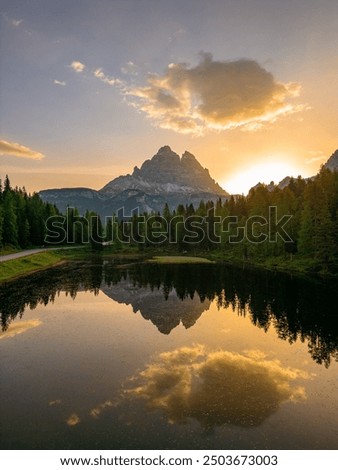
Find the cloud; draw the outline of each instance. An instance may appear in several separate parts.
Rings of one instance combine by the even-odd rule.
[[[16,27],[20,26],[23,22],[25,20],[21,19],[17,19],[9,17],[6,13],[2,12],[0,12],[0,14],[8,24],[12,25],[12,26]]]
[[[97,418],[105,409],[115,407],[117,406],[118,402],[113,402],[112,400],[108,400],[96,406],[95,408],[91,409],[90,414],[93,418]]]
[[[178,28],[169,38],[169,43],[170,43],[177,39],[186,34],[186,31],[182,28]]]
[[[122,67],[121,66],[121,71],[123,74],[130,75],[134,75],[134,76],[138,75],[137,68],[137,67],[132,61],[128,61],[127,64]]]
[[[99,79],[103,82],[111,86],[120,85],[122,84],[122,81],[118,79],[112,77],[108,77],[103,71],[102,68],[97,68],[94,72],[94,76]]]
[[[15,20],[17,19],[12,19],[11,22],[12,25],[16,27],[18,27],[23,21],[23,19]]]
[[[25,333],[27,331],[33,328],[35,328],[41,325],[43,323],[38,319],[31,319],[33,320],[18,322],[14,322],[10,324],[7,330],[1,333],[0,334],[0,339],[9,338],[11,338],[19,334]]]
[[[55,399],[57,400],[52,400],[48,402],[49,406],[55,406],[61,404],[61,400],[59,399]]]
[[[305,389],[298,385],[292,386],[293,381],[310,378],[306,372],[283,366],[278,360],[267,360],[262,352],[256,351],[240,354],[222,350],[208,352],[202,345],[193,347],[185,347],[161,354],[132,380],[132,387],[125,389],[124,394],[127,401],[142,400],[150,410],[160,410],[167,418],[170,423],[185,423],[191,418],[196,420],[207,429],[226,424],[248,427],[257,426],[278,410],[283,402],[295,402],[306,399]]]
[[[277,82],[271,73],[266,70],[254,60],[243,59],[232,61],[215,61],[211,54],[203,53],[198,66],[192,67],[185,63],[169,64],[164,74],[148,74],[146,86],[130,87],[126,92],[133,106],[142,111],[160,127],[183,133],[201,134],[210,129],[219,130],[224,130],[236,128],[244,128],[248,130],[254,130],[274,121],[281,116],[301,111],[305,106],[290,104],[289,99],[299,96],[300,88],[299,83],[285,83]]]
[[[73,61],[70,66],[75,72],[79,73],[83,72],[86,66],[82,63],[78,61]]]
[[[53,82],[55,85],[66,86],[66,82],[64,81],[60,81],[55,79]]]
[[[70,426],[75,426],[80,423],[80,419],[77,414],[72,414],[66,421],[67,425]]]
[[[34,159],[35,160],[40,160],[45,157],[43,154],[33,150],[20,144],[3,140],[0,140],[0,155],[10,155],[18,157]]]

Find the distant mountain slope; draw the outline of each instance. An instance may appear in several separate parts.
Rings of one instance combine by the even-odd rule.
[[[323,166],[323,168],[329,169],[331,171],[338,171],[338,148],[331,156]],[[277,184],[273,183],[275,182],[269,182],[271,183],[265,185],[269,191],[273,191],[276,188],[283,189],[289,185],[291,180],[291,176],[286,176]],[[250,189],[255,189],[262,185],[263,184],[259,182],[254,186]],[[306,180],[311,180],[316,176],[311,176],[313,177],[306,178]]]
[[[140,212],[161,211],[166,202],[172,210],[180,203],[198,205],[201,200],[215,200],[219,198],[226,198],[230,195],[216,183],[211,177],[208,170],[202,167],[195,157],[190,152],[185,152],[181,158],[167,146],[163,146],[153,158],[144,162],[140,169],[135,167],[133,173],[115,178],[98,191],[86,188],[70,188],[42,190],[39,194],[43,200],[53,203],[63,212],[69,207],[77,207],[82,214],[87,210],[94,210],[102,216],[109,216],[123,208],[126,215],[137,208]]]
[[[326,168],[332,171],[338,171],[338,148],[331,156],[328,160],[324,165],[324,168]]]

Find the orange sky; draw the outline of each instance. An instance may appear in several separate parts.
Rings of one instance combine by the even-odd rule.
[[[161,146],[168,145],[179,154],[190,150],[223,187],[233,193],[244,193],[257,182],[279,181],[288,175],[312,176],[337,148],[338,110],[338,2],[331,0],[305,0],[251,0],[201,2],[191,0],[166,2],[162,0],[112,2],[102,0],[98,6],[87,0],[81,1],[81,10],[76,2],[46,2],[35,11],[34,6],[6,0],[3,7],[1,35],[2,51],[0,163],[2,179],[8,172],[13,185],[25,186],[30,191],[56,187],[86,186],[98,189],[116,176],[132,172],[134,166],[153,156]]]

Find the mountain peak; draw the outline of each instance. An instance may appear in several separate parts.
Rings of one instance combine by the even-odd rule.
[[[140,168],[135,167],[132,175],[121,176],[113,180],[100,190],[100,194],[116,194],[122,190],[129,189],[135,189],[143,191],[148,194],[175,193],[183,193],[187,194],[198,193],[208,193],[225,196],[228,195],[211,177],[207,169],[203,168],[194,155],[187,151],[184,152],[181,158],[167,144],[159,149],[157,153],[150,159],[145,160]]]
[[[187,151],[185,151],[182,156],[182,160],[184,160],[197,161],[195,156],[191,153]]]
[[[165,160],[169,162],[172,160],[178,163],[180,159],[179,155],[173,151],[170,147],[171,146],[166,145],[166,146],[161,147],[158,151],[152,158],[150,161],[154,161],[153,160],[157,161],[161,159]],[[146,160],[147,163],[150,160]]]
[[[132,174],[121,175],[108,183],[99,191],[83,189],[79,191],[73,188],[60,190],[46,190],[39,193],[45,201],[56,203],[62,212],[70,205],[76,205],[82,214],[88,209],[97,211],[101,216],[109,216],[123,208],[127,211],[133,211],[137,208],[141,212],[161,211],[166,202],[172,210],[180,204],[192,204],[197,207],[201,200],[215,200],[228,197],[228,193],[215,182],[210,175],[208,170],[201,165],[194,155],[187,151],[184,152],[181,158],[166,144],[150,159],[145,160],[140,168],[134,167]]]
[[[169,145],[164,145],[166,146],[163,146],[158,150],[157,155],[162,154],[174,153]]]

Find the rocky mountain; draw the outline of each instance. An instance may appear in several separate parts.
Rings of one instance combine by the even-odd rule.
[[[284,178],[277,184],[276,184],[272,181],[268,184],[258,183],[249,190],[256,189],[260,187],[260,186],[264,186],[269,190],[267,191],[272,192],[275,188],[283,189],[289,185],[291,180],[291,177],[288,176]]]
[[[338,171],[338,148],[331,156],[328,160],[324,165],[324,168],[326,168],[332,171]]]
[[[133,173],[115,178],[98,191],[87,188],[69,188],[44,190],[39,193],[43,200],[53,203],[63,212],[69,207],[77,207],[80,213],[90,210],[96,211],[103,217],[118,213],[123,207],[125,215],[129,215],[131,211],[137,209],[141,212],[162,211],[166,202],[172,210],[179,204],[192,204],[197,207],[201,200],[215,200],[219,198],[226,198],[230,195],[216,183],[211,177],[208,170],[202,167],[193,154],[186,151],[181,158],[167,146],[163,146],[153,158],[144,162],[140,168],[135,167]]]
[[[147,160],[142,164],[141,168],[135,167],[132,175],[121,176],[111,181],[99,191],[103,194],[113,196],[126,189],[131,189],[143,191],[149,194],[180,193],[205,192],[226,195],[225,191],[211,178],[208,170],[203,168],[193,155],[186,151],[181,158],[167,146],[163,146],[151,160]]]

